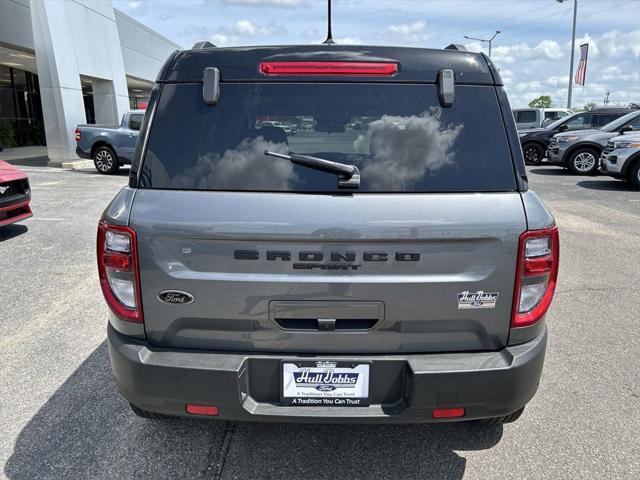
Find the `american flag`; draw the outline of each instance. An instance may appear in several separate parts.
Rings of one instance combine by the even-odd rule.
[[[575,79],[576,84],[584,86],[585,82],[587,65],[588,53],[588,47],[589,47],[588,43],[580,45],[581,57],[577,69]]]

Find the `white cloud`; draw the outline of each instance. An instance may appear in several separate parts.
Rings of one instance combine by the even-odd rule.
[[[333,2],[333,28],[337,42],[343,44],[385,44],[441,48],[450,43],[464,42],[462,34],[489,38],[494,27],[503,30],[493,43],[492,57],[500,71],[513,106],[526,105],[533,97],[543,94],[551,96],[558,105],[566,102],[570,59],[571,5],[561,5],[551,0],[461,0],[457,2],[420,2],[413,0],[378,0],[363,8],[361,0],[339,0]],[[219,46],[268,44],[318,44],[324,40],[326,23],[326,1],[296,0],[220,0],[216,2],[197,0],[165,0],[149,3],[138,0],[113,0],[114,6],[125,11],[149,27],[187,46],[207,38]],[[597,0],[585,0],[579,10],[577,47],[584,42],[589,42],[590,51],[586,86],[573,89],[574,105],[581,106],[592,100],[600,105],[608,88],[612,103],[640,102],[640,30],[638,24],[640,2],[607,0],[612,6],[599,6]],[[474,51],[487,51],[487,45],[471,41],[467,47]],[[473,26],[487,24],[482,31]],[[579,57],[579,48],[576,48],[575,62]],[[535,10],[530,16],[522,12]]]
[[[541,59],[554,60],[561,59],[564,55],[558,43],[552,40],[543,40],[533,48],[525,43],[510,45],[501,45],[493,48],[492,59],[498,63],[514,63],[519,60],[537,60]],[[470,50],[478,51],[479,43],[467,45]]]
[[[547,77],[546,84],[547,84],[553,87],[564,86],[568,85],[569,77],[568,75],[553,75],[548,78]]]
[[[576,40],[574,73],[579,59],[579,44],[589,43],[589,58],[585,87],[573,84],[573,107],[580,107],[589,101],[601,105],[608,91],[610,103],[623,105],[640,101],[640,30],[623,31],[612,30],[594,34],[587,34]],[[564,106],[566,102],[569,77],[570,42],[564,40],[560,43],[550,39],[545,39],[533,45],[525,43],[494,45],[492,58],[501,72],[512,106],[518,107],[526,105],[529,101],[541,95],[550,95],[557,106]],[[471,50],[478,51],[483,46],[476,42],[466,45]]]
[[[387,30],[392,33],[395,33],[403,35],[410,35],[423,32],[425,28],[426,24],[423,20],[419,20],[409,24],[405,24],[393,25],[389,26]]]
[[[240,36],[245,35],[249,36],[258,35],[271,35],[274,31],[274,26],[258,26],[254,24],[248,20],[244,19],[238,21],[232,28],[233,32]]]
[[[177,33],[180,36],[193,36],[204,37],[210,35],[212,31],[208,27],[199,25],[187,25],[185,28]]]
[[[294,7],[308,2],[305,0],[222,0],[222,3],[229,5],[242,6],[260,6],[271,7],[275,6],[286,7]]]
[[[508,86],[512,85],[514,80],[514,72],[508,69],[500,69],[499,72],[502,79],[505,85]]]
[[[246,18],[238,21],[230,28],[223,28],[219,29],[210,37],[214,44],[218,46],[228,46],[239,45],[244,43],[248,43],[251,37],[272,35],[276,31],[286,31],[283,27],[277,29],[273,26],[264,26],[256,25]]]
[[[231,42],[232,44],[232,40],[229,36],[219,33],[212,35],[211,38],[212,42],[217,46],[221,46],[221,47],[230,45]]]
[[[422,177],[428,172],[434,171],[453,162],[453,146],[463,126],[443,125],[440,121],[441,110],[435,110],[430,113],[425,112],[418,116],[384,116],[369,125],[369,149],[375,161],[366,163],[362,169],[363,177],[367,178],[373,188],[385,190],[394,190],[409,186],[418,178]],[[360,134],[354,145],[358,151],[368,141]]]
[[[358,37],[347,36],[345,37],[339,37],[334,39],[334,40],[337,44],[344,45],[359,45],[363,43],[361,39]]]
[[[196,188],[206,186],[211,187],[236,188],[289,190],[292,182],[296,180],[293,164],[288,161],[275,158],[267,158],[264,154],[265,149],[280,153],[285,153],[289,150],[285,143],[275,143],[266,140],[261,136],[254,139],[245,139],[233,149],[226,150],[222,155],[215,153],[209,152],[200,156],[194,166],[183,171],[172,180],[172,186],[184,188]]]
[[[589,58],[597,58],[601,56],[608,59],[615,58],[620,58],[627,54],[631,54],[636,58],[640,58],[640,29],[636,29],[628,32],[622,32],[618,30],[613,30],[605,32],[598,36],[584,35],[576,40],[576,50],[578,50],[578,46],[585,43],[589,43]],[[571,43],[567,42],[567,49]]]
[[[240,34],[244,34],[253,35],[255,34],[257,29],[256,28],[249,20],[240,20],[235,24],[234,29]]]
[[[426,22],[423,20],[418,20],[410,23],[398,24],[392,24],[382,32],[400,44],[416,44],[424,41],[426,30]]]
[[[517,91],[538,90],[542,89],[542,84],[540,81],[534,80],[536,81],[522,82],[518,82],[515,84],[513,88]]]
[[[617,65],[613,65],[604,68],[598,72],[599,79],[604,81],[631,82],[640,82],[640,67],[635,70],[634,72],[626,73]]]

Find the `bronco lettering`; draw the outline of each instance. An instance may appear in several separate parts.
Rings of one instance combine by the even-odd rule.
[[[356,262],[357,253],[346,251],[331,251],[329,256],[333,262],[343,261],[346,262]],[[298,254],[298,260],[302,262],[319,262],[323,260],[324,256],[323,252],[313,251],[300,251]],[[388,261],[390,255],[385,252],[362,252],[362,260],[366,262],[383,262]],[[239,260],[258,260],[261,254],[256,250],[234,250],[234,259]],[[284,261],[290,261],[292,257],[292,253],[288,251],[265,251],[266,260],[271,261],[279,260]],[[408,262],[420,261],[420,253],[416,252],[395,252],[395,261]],[[296,265],[304,265],[296,263],[293,268],[312,268],[310,267],[296,267]]]

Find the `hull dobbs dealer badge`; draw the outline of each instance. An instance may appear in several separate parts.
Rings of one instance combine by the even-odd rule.
[[[458,304],[458,309],[480,309],[495,308],[499,293],[497,292],[486,292],[479,290],[481,291],[474,292],[464,291],[457,294]]]

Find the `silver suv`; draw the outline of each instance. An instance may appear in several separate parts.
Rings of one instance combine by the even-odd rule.
[[[627,181],[634,188],[640,190],[640,135],[620,135],[609,140],[606,145],[600,158],[600,169],[604,174]]]
[[[529,187],[514,121],[499,73],[483,54],[450,50],[324,45],[308,46],[194,49],[173,54],[158,76],[140,132],[128,187],[119,192],[105,211],[99,225],[97,247],[101,287],[110,310],[108,341],[115,382],[135,413],[144,417],[187,416],[260,421],[393,423],[472,420],[515,421],[536,392],[543,364],[547,334],[545,315],[554,295],[559,261],[558,232],[553,217]],[[295,135],[282,128],[282,124],[298,127]]]
[[[549,162],[563,166],[578,175],[592,175],[598,172],[598,160],[607,141],[616,136],[628,132],[636,132],[640,130],[640,110],[635,110],[611,122],[600,129],[581,130],[556,134],[551,140],[547,154]]]

